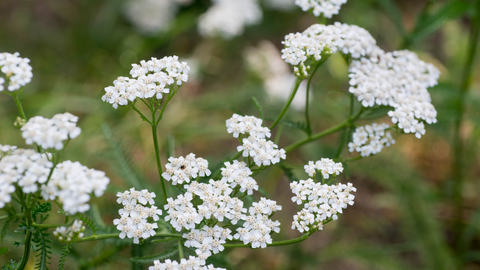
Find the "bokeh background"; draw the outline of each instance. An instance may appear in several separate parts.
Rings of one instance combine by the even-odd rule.
[[[275,118],[285,103],[281,96],[288,95],[292,85],[286,78],[291,70],[283,68],[279,53],[285,34],[302,31],[317,21],[315,17],[284,1],[284,5],[273,5],[274,0],[260,2],[263,16],[261,21],[245,28],[243,34],[228,39],[202,36],[198,30],[198,18],[212,5],[209,0],[180,1],[157,7],[159,12],[137,11],[130,0],[1,0],[0,5],[0,52],[20,52],[20,55],[31,59],[34,75],[33,80],[24,90],[24,106],[27,116],[41,115],[47,117],[67,111],[80,117],[81,136],[70,143],[64,157],[107,172],[112,182],[105,197],[94,199],[89,214],[105,232],[113,232],[112,221],[117,215],[115,192],[137,185],[160,191],[150,127],[128,108],[115,109],[100,100],[105,90],[119,76],[128,76],[131,64],[153,57],[177,55],[193,67],[189,81],[173,99],[159,127],[163,163],[169,154],[184,155],[192,152],[209,160],[212,167],[219,166],[225,157],[235,153],[237,142],[225,130],[225,120],[235,113],[259,116],[252,97],[259,101],[267,119]],[[478,153],[480,132],[480,70],[476,57],[480,14],[477,1],[447,0],[363,0],[348,2],[330,22],[338,21],[363,27],[373,35],[382,49],[389,51],[407,48],[416,52],[422,60],[432,63],[442,72],[439,84],[431,89],[432,102],[438,111],[438,123],[428,126],[426,135],[419,140],[412,135],[395,135],[397,143],[376,156],[349,163],[345,173],[338,180],[351,182],[358,188],[354,206],[348,208],[341,217],[300,244],[256,250],[244,249],[229,250],[211,259],[216,265],[236,269],[480,269],[480,161]],[[313,81],[311,111],[314,131],[319,131],[337,123],[348,115],[348,89],[347,68],[342,57],[333,56],[320,69]],[[68,269],[130,269],[130,246],[116,240],[75,244],[67,260]],[[282,223],[282,232],[273,238],[278,240],[298,237],[299,233],[289,229],[293,214],[298,210],[290,199],[289,179],[280,168],[272,168],[255,177],[265,191],[284,208],[276,216]],[[287,163],[301,165],[308,161],[335,156],[340,139],[340,133],[302,147],[288,155]],[[13,126],[17,113],[11,96],[0,94],[0,144],[25,146],[18,130]],[[21,256],[23,249],[11,245],[21,237],[12,233],[16,226],[12,225],[1,245],[13,250],[0,258],[0,265]],[[305,135],[291,125],[284,125],[279,147],[283,147]],[[289,110],[286,120],[303,121],[303,108],[301,102]],[[51,269],[55,270],[62,244],[54,240]],[[142,255],[159,253],[164,248],[159,244],[146,246]],[[295,179],[305,179],[307,175],[301,169],[293,171]],[[276,77],[268,73],[277,70],[282,75]],[[388,117],[377,120],[389,123]],[[351,157],[345,149],[342,156]],[[374,120],[361,120],[366,124]]]

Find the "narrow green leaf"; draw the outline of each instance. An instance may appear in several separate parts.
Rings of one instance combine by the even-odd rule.
[[[88,217],[81,214],[80,213],[77,217],[84,222],[86,226],[90,227],[92,229],[94,236],[98,230],[98,228],[94,221],[88,218]]]
[[[131,258],[131,262],[132,261],[136,263],[146,264],[150,264],[155,260],[161,260],[161,261],[166,259],[171,258],[177,254],[178,253],[178,249],[176,248],[174,249],[168,250],[162,253],[152,255],[141,257],[137,257]]]
[[[398,29],[398,30],[403,37],[405,35],[405,31],[403,26],[402,15],[400,11],[397,7],[393,0],[377,0],[380,5],[385,11],[394,24]]]
[[[152,243],[167,242],[178,241],[179,239],[180,238],[176,238],[168,237],[170,238],[156,239],[151,241]]]
[[[419,41],[440,28],[446,21],[454,19],[461,16],[471,7],[471,3],[461,0],[450,0],[442,6],[434,13],[430,15],[426,16],[426,18],[418,21],[413,32],[409,38],[410,43],[415,43]]]
[[[256,98],[255,96],[253,97],[252,98],[252,99],[259,113],[259,116],[263,121],[264,117],[263,111],[260,104]]]

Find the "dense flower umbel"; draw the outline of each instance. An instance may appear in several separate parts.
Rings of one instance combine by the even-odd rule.
[[[0,71],[5,74],[8,82],[7,90],[12,92],[19,89],[29,83],[33,77],[32,68],[29,64],[30,60],[27,58],[23,58],[19,57],[19,53],[17,52],[13,54],[8,53],[4,52],[5,53],[0,53]],[[5,78],[0,77],[0,91],[3,91],[4,89]]]
[[[229,39],[242,34],[245,26],[253,25],[259,22],[262,17],[262,12],[257,0],[244,0],[240,1],[236,0],[215,0],[210,8],[205,13],[200,16],[198,25],[200,34],[204,36],[218,36]]]
[[[62,150],[64,147],[64,141],[76,138],[81,133],[81,129],[76,126],[78,119],[79,118],[69,113],[65,113],[61,114],[56,114],[51,120],[40,116],[36,116],[28,120],[28,122],[21,128],[22,136],[25,140],[26,144],[30,145],[34,143],[45,149],[55,148],[57,150]]]
[[[316,16],[322,16],[327,18],[331,18],[334,15],[338,14],[342,4],[346,4],[347,0],[295,0],[295,4],[302,8],[303,11],[310,11]]]
[[[316,24],[311,26],[302,33],[290,34],[285,37],[285,41],[281,42],[286,46],[282,51],[282,57],[285,61],[293,66],[295,75],[302,78],[308,77],[312,66],[328,57],[333,53],[339,52],[352,58],[356,59],[369,54],[376,48],[376,40],[364,29],[354,25],[341,24],[337,22],[333,25],[324,25]]]
[[[202,158],[195,158],[195,154],[191,153],[184,158],[183,156],[178,158],[170,157],[168,160],[170,161],[164,166],[166,167],[165,172],[161,176],[169,182],[171,180],[173,185],[188,183],[193,179],[200,177],[208,176],[212,173],[208,168],[208,161]]]
[[[406,133],[414,133],[417,138],[421,138],[425,133],[425,123],[431,124],[437,122],[436,117],[437,113],[434,107],[431,103],[431,98],[426,88],[436,85],[440,72],[432,65],[419,60],[416,54],[406,50],[386,53],[378,48],[368,57],[365,57],[359,60],[352,61],[349,68],[350,86],[349,91],[355,95],[364,107],[371,107],[377,105],[381,105],[393,107],[395,109],[387,113],[394,123]]]
[[[16,188],[15,185],[18,185],[24,193],[34,193],[39,189],[39,185],[46,182],[51,169],[53,165],[48,159],[45,154],[41,154],[29,149],[16,149],[11,152],[11,154],[0,159],[0,209],[4,207],[6,203],[11,202],[11,193],[15,192]]]
[[[311,161],[306,165],[304,167],[306,173],[311,177],[315,177],[317,171],[321,172],[323,179],[329,179],[330,175],[332,175],[335,177],[340,174],[343,170],[343,166],[341,162],[336,163],[331,159],[326,158],[322,158],[321,160],[315,162]]]
[[[353,141],[348,144],[349,152],[355,151],[360,153],[362,157],[367,157],[379,153],[383,148],[395,143],[395,141],[392,137],[390,132],[384,131],[390,127],[386,124],[378,124],[374,123],[371,125],[367,125],[356,129],[352,136]]]
[[[97,197],[102,196],[110,180],[106,177],[104,172],[88,168],[78,162],[66,161],[57,165],[48,184],[42,186],[42,195],[45,200],[54,200],[56,199],[63,204],[63,208],[65,212],[71,215],[88,211],[90,207],[89,203],[92,192]]]
[[[271,136],[270,130],[266,127],[262,127],[262,120],[252,116],[241,116],[235,113],[230,119],[226,120],[227,132],[232,133],[235,138],[238,138],[240,134],[245,136],[242,140],[243,145],[237,147],[238,152],[243,152],[243,157],[252,157],[254,162],[258,166],[268,166],[280,162],[280,159],[286,159],[285,149],[278,149],[278,146],[271,141],[264,139]]]
[[[303,209],[294,216],[294,220],[292,223],[292,229],[296,229],[302,233],[311,230],[323,230],[323,224],[331,219],[335,220],[339,219],[337,215],[347,208],[348,205],[353,205],[354,196],[350,192],[355,192],[356,188],[349,183],[347,185],[339,184],[331,186],[326,184],[316,183],[311,179],[292,182],[290,185],[291,189],[295,196],[291,200],[299,205],[303,204]]]
[[[82,221],[77,220],[76,219],[72,225],[68,227],[62,226],[61,227],[57,227],[53,233],[54,236],[60,241],[70,242],[73,240],[79,239],[83,238],[85,229],[86,229]]]
[[[376,46],[376,42],[366,30],[356,26],[337,23],[333,25],[313,25],[302,33],[291,34],[287,35],[284,42],[285,46],[282,57],[288,63],[294,66],[295,75],[301,78],[308,77],[312,66],[327,56],[326,52],[341,52],[349,61],[349,69],[350,85],[349,92],[356,96],[358,100],[364,107],[383,106],[388,106],[394,109],[388,113],[394,123],[406,133],[414,133],[418,139],[425,134],[425,123],[431,124],[436,122],[437,112],[432,104],[427,88],[436,85],[440,73],[434,66],[419,60],[416,54],[407,50],[390,52],[386,53]]]
[[[182,258],[179,264],[177,261],[168,259],[163,263],[158,260],[154,260],[154,265],[147,268],[150,270],[186,270],[184,269],[191,270],[227,270],[224,268],[219,268],[215,267],[211,264],[206,266],[205,260],[200,259],[199,257],[189,256],[189,259]]]
[[[134,102],[137,98],[146,99],[151,98],[157,100],[162,99],[163,95],[177,90],[182,84],[188,80],[188,73],[190,69],[186,62],[179,62],[177,56],[165,57],[161,59],[153,58],[147,61],[142,60],[139,65],[133,63],[130,73],[133,78],[123,77],[119,77],[113,82],[114,86],[105,87],[106,94],[102,96],[102,100],[111,104],[116,109],[119,105],[124,106],[130,102]]]
[[[155,229],[159,228],[156,222],[163,211],[154,206],[156,194],[145,189],[141,191],[138,191],[132,188],[128,191],[117,193],[117,203],[122,204],[123,208],[119,210],[120,218],[118,219],[114,219],[113,222],[121,232],[119,236],[122,240],[126,237],[133,238],[133,244],[139,244],[141,239],[147,239],[156,234]],[[150,204],[150,208],[146,206]]]

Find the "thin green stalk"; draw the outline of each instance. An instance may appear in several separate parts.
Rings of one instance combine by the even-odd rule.
[[[156,122],[155,123],[157,126],[159,122],[163,117],[163,115],[165,111],[166,107],[171,99],[172,99],[175,94],[176,94],[177,90],[173,90],[168,96],[166,101],[165,101],[164,105]],[[156,113],[156,110],[155,111]]]
[[[362,114],[364,112],[364,108],[362,107],[356,115],[352,117],[350,117],[346,119],[340,123],[328,129],[314,135],[298,141],[284,148],[287,153],[305,144],[316,140],[323,137],[334,133],[340,130],[353,124],[355,120],[359,118]]]
[[[95,235],[88,237],[82,237],[84,238],[72,240],[72,242],[83,242],[94,241],[104,239],[115,238],[119,238],[119,233],[115,233],[111,234],[105,234]],[[179,234],[163,233],[158,233],[153,237],[171,237],[180,238],[183,236]]]
[[[31,226],[38,228],[55,228],[64,226],[67,227],[72,225],[73,223],[73,221],[68,223],[62,224],[39,224],[33,223]]]
[[[297,77],[294,88],[287,103],[277,118],[274,122],[269,128],[271,130],[276,126],[283,117],[286,112],[291,104],[295,96],[300,84],[303,80],[298,78]]]
[[[461,133],[465,112],[465,105],[468,92],[472,83],[473,67],[479,43],[480,23],[480,1],[477,1],[475,9],[474,17],[472,21],[473,25],[470,34],[468,51],[460,89],[459,89],[457,105],[458,114],[454,121],[454,131],[453,140],[454,160],[452,165],[453,197],[454,206],[456,210],[455,223],[455,230],[457,237],[456,245],[460,247],[461,243],[460,239],[463,232],[464,226],[462,221],[463,217],[464,200],[462,195],[463,185],[465,178],[465,170],[464,166],[465,160],[465,143],[461,137]]]
[[[184,258],[183,245],[181,238],[180,240],[179,238],[178,242],[179,258],[180,260]]]
[[[140,257],[142,256],[141,247],[139,244],[132,244],[132,249],[131,254],[133,258]],[[131,269],[134,270],[141,270],[142,268],[141,264],[132,260],[131,265],[132,266]]]
[[[151,126],[152,130],[152,134],[154,143],[155,153],[157,166],[160,179],[161,180],[162,192],[164,196],[164,202],[167,203],[167,197],[165,181],[162,175],[163,173],[162,167],[161,164],[160,152],[158,140],[157,135],[157,126],[152,124]],[[155,112],[152,113],[153,117],[153,123],[155,120]]]
[[[140,111],[135,107],[135,104],[132,104],[131,106],[133,110],[134,110],[141,116],[142,120],[143,120],[149,123],[150,124],[152,124],[152,122]]]
[[[25,120],[27,120],[27,118],[23,109],[21,102],[21,97],[20,97],[22,93],[22,88],[21,90],[15,91],[13,93],[13,97],[17,108],[19,112],[21,117]]]
[[[287,153],[305,144],[316,140],[323,137],[334,133],[348,126],[351,123],[347,120],[345,120],[340,123],[328,129],[311,136],[304,139],[298,141],[284,148]]]
[[[305,114],[305,118],[307,127],[307,132],[309,136],[310,136],[312,132],[309,114],[309,101],[310,93],[309,95],[310,90],[311,82],[314,75],[318,69],[322,62],[321,62],[316,65],[309,78],[307,83],[306,94]]]
[[[269,246],[279,246],[292,244],[304,241],[305,240],[312,234],[313,234],[313,231],[311,231],[306,233],[300,237],[293,239],[281,241],[271,242],[273,243],[266,245]],[[223,246],[226,248],[235,248],[246,247],[250,247],[250,245],[242,244],[224,244]]]
[[[22,257],[21,262],[17,269],[20,270],[24,270],[28,261],[30,253],[31,246],[32,232],[29,230],[27,230],[26,235],[25,242],[24,253]]]

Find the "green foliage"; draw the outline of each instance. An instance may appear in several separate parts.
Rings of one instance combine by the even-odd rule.
[[[402,17],[402,15],[400,11],[393,0],[377,0],[378,2],[382,7],[398,29],[399,32],[402,36],[405,35],[405,30],[403,26]]]
[[[146,264],[152,264],[153,260],[158,260],[162,261],[164,260],[173,258],[179,251],[178,248],[173,248],[175,249],[170,249],[161,253],[147,256],[139,257],[135,257],[131,258],[131,261],[135,263]]]
[[[150,241],[153,243],[158,243],[173,242],[173,241],[177,242],[178,240],[178,238],[166,237],[168,238],[157,239]]]
[[[49,270],[48,265],[51,258],[50,254],[52,254],[50,245],[51,240],[47,238],[51,235],[47,231],[47,229],[37,229],[33,234],[32,240],[35,252],[37,253],[36,258],[37,262],[34,269],[43,270]]]
[[[78,214],[80,215],[77,215],[78,219],[79,219],[84,222],[85,225],[92,229],[93,233],[93,235],[96,235],[96,233],[98,230],[98,228],[94,221],[89,218],[86,216],[82,214]]]
[[[41,224],[42,223],[47,219],[49,215],[42,215],[49,212],[52,210],[52,203],[50,202],[45,202],[45,203],[37,205],[32,209],[32,214],[33,220],[37,223]],[[38,221],[37,219],[37,215],[40,215],[40,219]]]
[[[9,229],[9,226],[12,220],[10,217],[2,222],[0,233],[0,243],[4,241],[3,240],[5,236]]]
[[[281,120],[280,123],[281,124],[285,126],[300,130],[305,132],[308,134],[309,131],[308,130],[306,123],[302,121],[298,121],[296,122],[285,120]]]
[[[259,113],[259,118],[263,120],[264,118],[264,114],[260,104],[256,98],[257,97],[252,97],[252,99]]]
[[[67,245],[62,248],[62,250],[60,258],[58,264],[58,270],[63,270],[65,269],[65,265],[66,258],[68,255],[70,251],[71,247],[69,243]]]
[[[10,252],[9,248],[7,247],[0,247],[0,256],[1,256],[9,252]]]
[[[17,267],[19,263],[15,262],[17,261],[11,260],[10,260],[8,264],[2,266],[2,270],[15,270]]]
[[[130,187],[134,187],[137,189],[147,188],[144,186],[149,182],[139,180],[144,178],[139,175],[138,170],[134,170],[132,165],[133,163],[124,150],[119,142],[116,141],[113,133],[110,127],[105,123],[102,126],[102,130],[104,134],[106,139],[112,150],[113,159],[116,164],[117,171],[123,179],[125,179]]]
[[[286,166],[282,163],[279,164],[280,167],[291,182],[296,181],[298,181],[298,179],[294,176],[293,169]]]
[[[446,21],[458,18],[471,8],[472,4],[466,1],[460,0],[451,0],[441,6],[437,11],[429,15],[421,16],[417,22],[415,27],[411,35],[409,36],[408,41],[413,44],[419,41],[440,28]]]

